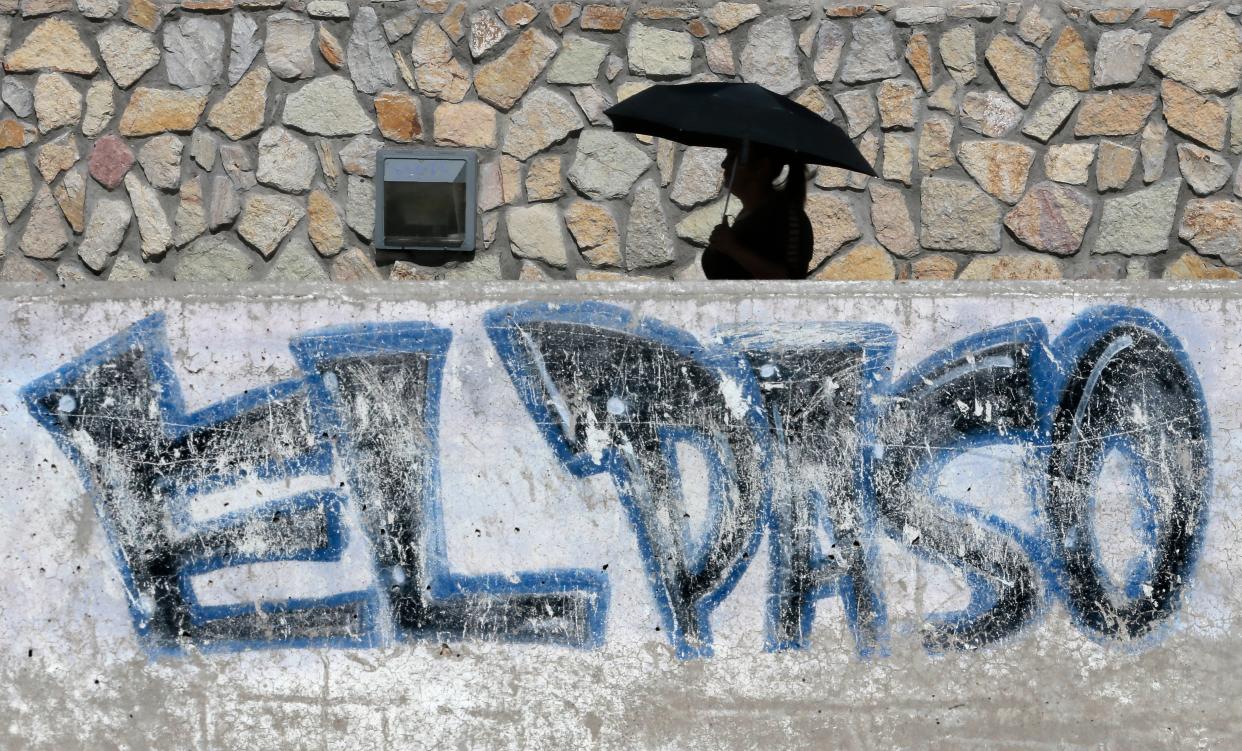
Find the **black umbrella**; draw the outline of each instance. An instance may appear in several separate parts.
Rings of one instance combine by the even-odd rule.
[[[873,176],[875,172],[842,129],[800,104],[754,83],[701,82],[675,85],[656,85],[634,95],[606,110],[616,131],[650,135],[693,146],[730,147],[748,143],[768,147],[789,160],[837,167]]]

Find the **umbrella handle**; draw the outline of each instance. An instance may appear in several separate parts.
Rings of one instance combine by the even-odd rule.
[[[734,163],[733,168],[730,173],[729,182],[726,191],[726,199],[721,223],[727,227],[729,226],[728,209],[732,194],[733,181],[736,175],[737,165],[743,162],[749,157],[750,145],[749,138],[742,141],[738,158]]]

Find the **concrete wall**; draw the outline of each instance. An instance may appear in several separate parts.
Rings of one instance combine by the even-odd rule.
[[[1242,259],[1242,212],[1234,170],[1242,144],[1235,93],[1242,75],[1242,42],[1235,4],[1182,2],[1121,9],[1090,3],[1011,2],[862,4],[826,2],[630,4],[512,2],[498,6],[440,0],[357,3],[335,0],[0,0],[0,47],[5,71],[0,118],[0,196],[5,256],[0,280],[77,282],[172,278],[184,281],[422,279],[697,278],[699,250],[723,212],[718,152],[612,134],[603,108],[656,82],[746,79],[785,93],[844,126],[882,175],[869,181],[830,168],[818,171],[808,208],[816,232],[815,273],[825,279],[1236,278]],[[378,257],[372,248],[374,150],[386,144],[458,145],[482,152],[480,251],[467,259]]]
[[[0,747],[15,749],[777,748],[786,746],[1230,748],[1239,742],[1239,463],[1239,292],[1227,284],[1173,287],[1154,283],[1021,286],[613,285],[605,299],[579,286],[358,286],[180,290],[171,286],[0,289],[0,443],[0,529]]]

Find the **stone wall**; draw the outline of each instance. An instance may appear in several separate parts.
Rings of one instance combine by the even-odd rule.
[[[1242,187],[1233,174],[1242,139],[1236,91],[1242,71],[1238,5],[1088,9],[1042,2],[891,7],[827,3],[543,4],[470,5],[450,0],[357,3],[333,0],[0,0],[5,76],[0,93],[0,195],[4,216],[3,280],[207,280],[298,279],[697,278],[697,252],[724,210],[718,152],[611,133],[603,108],[655,82],[727,79],[754,81],[791,96],[842,125],[877,166],[879,180],[820,168],[807,206],[816,230],[817,279],[1127,277],[1237,278],[1242,256]],[[466,261],[378,259],[370,246],[375,150],[386,143],[472,147],[481,151],[480,250]]]

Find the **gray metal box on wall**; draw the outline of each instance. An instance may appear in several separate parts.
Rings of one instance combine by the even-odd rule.
[[[382,149],[377,153],[374,243],[376,248],[385,250],[470,251],[475,251],[477,191],[477,154],[472,150],[449,149]]]

